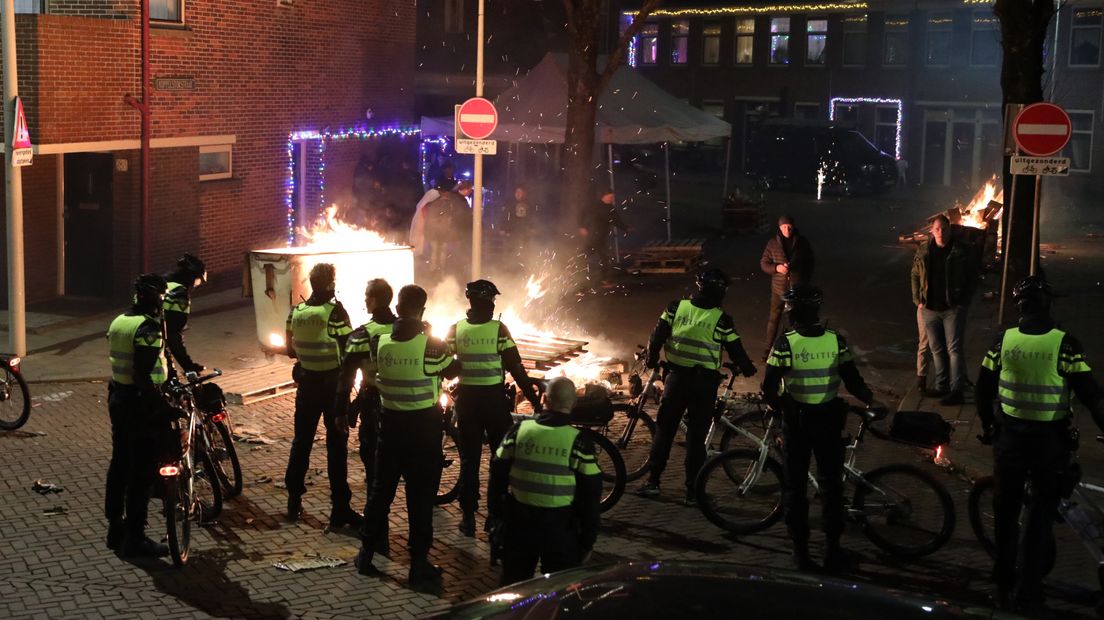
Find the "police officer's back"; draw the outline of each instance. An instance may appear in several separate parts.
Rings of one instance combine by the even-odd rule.
[[[150,485],[154,483],[159,432],[167,432],[167,421],[163,415],[163,399],[160,388],[165,379],[161,314],[166,282],[160,275],[142,274],[134,283],[134,303],[131,309],[113,320],[107,333],[112,374],[108,387],[108,404],[112,433],[112,453],[106,478],[105,497],[105,515],[108,521],[107,546],[126,555],[167,555],[168,548],[145,537]]]
[[[459,500],[463,515],[458,528],[463,535],[471,537],[475,534],[475,512],[478,507],[479,487],[479,470],[484,434],[493,454],[511,425],[510,409],[505,397],[504,371],[508,370],[518,386],[535,407],[539,404],[539,398],[522,364],[520,354],[507,327],[500,321],[493,319],[495,297],[501,294],[495,285],[486,279],[468,283],[465,294],[471,304],[466,318],[451,326],[446,341],[462,365],[456,396],[456,408],[461,460]]]
[[[696,281],[698,292],[690,298],[672,302],[662,314],[651,336],[647,363],[652,369],[658,365],[660,351],[664,350],[668,372],[661,404],[657,416],[657,429],[651,450],[649,480],[636,492],[643,497],[658,497],[660,477],[665,469],[674,437],[683,414],[687,414],[687,445],[685,483],[687,503],[694,504],[693,483],[705,459],[704,439],[710,423],[719,383],[722,354],[726,353],[745,376],[752,376],[756,372],[741,343],[731,317],[720,308],[730,280],[720,269],[711,269],[698,274]]]
[[[184,343],[183,332],[187,326],[191,308],[191,292],[197,287],[206,282],[207,274],[203,261],[189,253],[185,253],[178,259],[175,270],[165,276],[167,287],[163,305],[167,347],[173,358],[186,372],[201,372],[205,366],[194,361],[190,356]]]
[[[1071,491],[1076,470],[1070,467],[1072,450],[1077,449],[1071,430],[1070,389],[1090,410],[1096,424],[1104,429],[1104,412],[1100,388],[1094,380],[1078,340],[1057,326],[1050,315],[1051,288],[1043,278],[1032,276],[1015,285],[1012,295],[1020,310],[1019,326],[1003,330],[985,356],[976,385],[976,405],[984,430],[983,441],[994,443],[996,579],[998,605],[1020,611],[1037,612],[1043,607],[1044,549],[1053,545],[1053,523],[1061,493]],[[1024,486],[1029,480],[1032,484],[1022,551],[1019,547],[1020,514],[1024,504]],[[1022,560],[1017,572],[1017,556]]]
[[[816,456],[818,481],[821,491],[825,539],[824,566],[829,569],[843,568],[843,555],[839,541],[844,528],[843,483],[842,476],[844,452],[841,434],[846,422],[847,404],[837,396],[841,381],[851,394],[869,406],[885,410],[874,399],[856,367],[843,337],[819,324],[819,311],[822,299],[820,289],[800,283],[781,296],[793,328],[777,339],[768,359],[762,389],[769,404],[783,411],[783,429],[785,452],[785,520],[793,545],[793,559],[798,570],[810,570],[812,566],[808,551],[809,529],[808,517],[807,480],[811,456]]]
[[[426,334],[428,326],[421,321],[427,298],[423,288],[408,284],[399,291],[397,309],[398,315],[391,332],[380,336],[373,352],[374,379],[381,398],[380,428],[375,479],[369,496],[362,536],[362,546],[354,562],[361,575],[375,575],[379,573],[372,563],[375,550],[383,545],[380,538],[386,535],[388,517],[400,478],[405,481],[410,533],[409,544],[411,559],[409,580],[413,583],[438,579],[442,573],[440,567],[430,564],[428,554],[433,542],[433,511],[441,474],[442,413],[439,403],[441,379],[455,377],[459,372],[459,363],[451,358],[446,343]]]
[[[550,380],[546,394],[547,408],[535,418],[520,421],[505,435],[492,464],[488,493],[488,503],[493,519],[503,521],[495,534],[503,546],[501,583],[504,585],[531,578],[539,560],[542,572],[552,572],[577,566],[588,556],[596,540],[600,514],[601,480],[593,443],[578,429],[570,425],[570,412],[576,400],[575,386],[569,379],[560,377]]]
[[[319,419],[323,419],[326,430],[327,471],[329,480],[331,505],[330,526],[361,525],[361,516],[350,508],[351,493],[347,480],[347,432],[337,424],[334,406],[343,346],[351,330],[348,315],[340,302],[335,300],[335,270],[332,264],[319,263],[312,268],[309,276],[312,289],[311,297],[293,308],[288,317],[286,339],[289,357],[297,360],[292,375],[298,384],[295,403],[294,434],[285,478],[288,494],[287,519],[296,521],[302,510],[302,496],[306,491],[305,478]]]

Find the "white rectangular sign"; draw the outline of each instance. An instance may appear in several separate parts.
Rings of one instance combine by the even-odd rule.
[[[33,149],[31,148],[17,148],[12,150],[12,166],[17,167],[28,166],[32,165]]]
[[[1066,157],[1033,157],[1016,155],[1011,158],[1010,167],[1010,172],[1015,175],[1052,176],[1069,176],[1070,159]]]
[[[475,140],[459,138],[455,142],[455,152],[462,154],[471,154],[494,155],[497,153],[497,140]]]

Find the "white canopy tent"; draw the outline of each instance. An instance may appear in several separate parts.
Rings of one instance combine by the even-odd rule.
[[[614,74],[598,100],[596,140],[608,145],[611,186],[613,181],[612,144],[664,144],[666,182],[667,236],[671,238],[670,207],[669,141],[696,142],[731,136],[730,124],[671,95],[631,67],[622,66]],[[499,95],[495,102],[499,117],[498,126],[492,138],[508,142],[556,144],[564,143],[566,134],[568,57],[561,53],[548,53],[540,63],[510,88]],[[422,135],[452,135],[452,118],[422,118]],[[726,154],[725,175],[725,194],[727,189],[730,148]],[[599,67],[604,66],[605,58],[599,58]]]

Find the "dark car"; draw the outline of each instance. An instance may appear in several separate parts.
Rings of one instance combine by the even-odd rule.
[[[874,146],[860,133],[854,129],[812,121],[779,120],[763,122],[753,133],[746,156],[748,173],[763,189],[788,188],[805,191],[816,190],[819,172],[824,174],[823,185],[825,191],[847,195],[862,192],[876,192],[896,184],[897,170],[895,159]]]
[[[870,618],[899,620],[945,618],[1015,618],[988,608],[965,608],[940,600],[846,580],[780,570],[711,562],[633,562],[568,570],[499,589],[480,598],[457,606],[435,618],[469,619],[490,618],[548,619],[552,618],[634,620],[655,618],[732,619],[747,618],[789,620],[797,618],[834,619]]]

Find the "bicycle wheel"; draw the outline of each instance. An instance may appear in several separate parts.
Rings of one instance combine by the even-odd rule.
[[[758,450],[734,449],[714,456],[707,460],[696,478],[694,487],[698,506],[709,521],[727,531],[741,535],[757,532],[770,527],[782,517],[782,488],[783,474],[781,465],[771,457],[766,458],[760,470]]]
[[[163,507],[167,525],[168,543],[173,564],[178,567],[182,567],[188,562],[190,547],[190,529],[189,508],[193,499],[187,489],[187,485],[180,483],[188,473],[182,470],[178,476],[164,479],[164,492]]]
[[[996,552],[995,537],[994,490],[995,484],[993,476],[984,476],[976,480],[968,495],[968,515],[972,530],[979,543],[988,555],[995,559]],[[1056,545],[1054,539],[1049,537],[1043,560],[1044,575],[1049,574],[1056,562]]]
[[[0,430],[16,430],[25,424],[29,417],[31,406],[31,402],[27,385],[22,376],[14,371],[5,363],[0,363],[3,372],[0,376]]]
[[[765,433],[768,416],[767,412],[763,410],[753,410],[736,416],[731,420],[732,424],[758,437],[762,437]],[[721,453],[736,449],[745,449],[758,451],[759,447],[757,443],[739,433],[726,425],[722,425],[724,429],[719,445]]]
[[[194,516],[198,522],[203,523],[214,520],[220,515],[223,504],[222,486],[217,476],[215,466],[207,450],[199,450],[197,454],[198,458],[193,464],[192,493],[195,503]]]
[[[600,470],[603,483],[602,498],[600,504],[601,513],[609,510],[618,502],[624,491],[627,479],[624,461],[614,444],[601,434],[589,429],[580,429],[581,434],[588,435],[593,440],[598,466]]]
[[[240,495],[243,489],[242,470],[230,430],[225,421],[213,422],[214,431],[208,433],[211,441],[211,459],[214,466],[214,472],[222,487],[224,498],[232,498]]]
[[[614,404],[614,417],[602,430],[602,434],[616,446],[625,464],[627,481],[636,481],[648,471],[650,460],[650,453],[656,430],[655,421],[647,412],[637,413],[635,405],[624,403]],[[635,421],[630,435],[626,437],[626,432],[632,421]]]
[[[459,439],[457,428],[451,424],[445,424],[442,439],[442,450],[441,461],[442,471],[435,503],[441,505],[450,503],[457,498],[459,490],[460,464]]]
[[[916,558],[930,554],[942,547],[952,537],[955,521],[955,513],[952,499],[945,487],[929,474],[911,465],[893,464],[866,472],[858,481],[852,505],[852,514],[860,520],[864,534],[877,546],[899,557]]]

